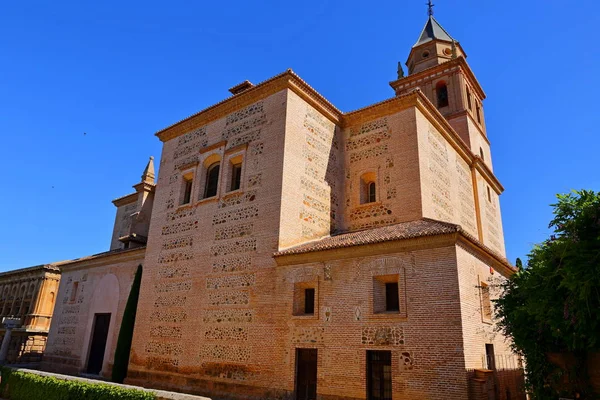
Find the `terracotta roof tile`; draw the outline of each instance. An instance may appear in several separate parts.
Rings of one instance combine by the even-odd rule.
[[[291,255],[340,248],[398,240],[460,232],[461,228],[459,225],[427,219],[413,221],[400,223],[393,225],[375,228],[354,232],[340,234],[286,249],[275,253],[275,256]]]

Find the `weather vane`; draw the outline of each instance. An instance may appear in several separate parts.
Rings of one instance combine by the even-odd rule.
[[[429,16],[433,16],[434,12],[433,9],[434,5],[431,0],[428,0],[428,4],[427,2],[428,8],[428,14]]]

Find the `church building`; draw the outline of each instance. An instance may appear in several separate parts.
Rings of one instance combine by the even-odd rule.
[[[62,265],[63,272],[44,363],[44,369],[110,375],[116,339],[136,266],[144,267],[126,383],[204,395],[217,399],[456,399],[524,399],[517,380],[502,377],[522,370],[510,352],[508,341],[495,329],[491,307],[497,284],[515,271],[506,259],[499,199],[504,188],[495,176],[483,108],[485,93],[467,63],[464,48],[438,22],[431,11],[425,27],[408,55],[406,75],[400,66],[397,79],[389,83],[395,94],[387,100],[347,113],[338,109],[290,69],[256,85],[246,81],[231,88],[231,96],[156,133],[163,144],[157,181],[151,159],[134,193],[114,201],[118,211],[110,251]]]

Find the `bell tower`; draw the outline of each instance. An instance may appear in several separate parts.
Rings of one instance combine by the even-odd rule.
[[[411,49],[406,64],[408,68],[408,75],[404,77],[404,72],[399,64],[398,79],[389,83],[398,97],[417,88],[423,92],[446,119],[475,155],[479,156],[487,167],[492,170],[490,144],[487,137],[483,112],[483,101],[486,96],[466,60],[467,56],[460,43],[449,34],[434,17],[433,4],[430,0],[428,4],[428,19],[417,41]]]

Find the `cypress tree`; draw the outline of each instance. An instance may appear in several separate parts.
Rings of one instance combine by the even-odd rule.
[[[134,329],[138,301],[142,274],[142,265],[138,265],[124,312],[117,343],[114,359],[114,363],[112,371],[112,381],[118,383],[122,383],[126,377]]]

